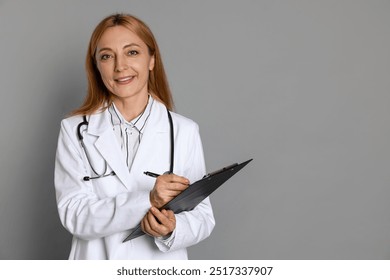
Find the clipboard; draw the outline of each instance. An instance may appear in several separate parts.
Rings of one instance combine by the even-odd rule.
[[[160,210],[164,209],[168,210],[172,210],[176,214],[177,214],[183,211],[191,211],[202,201],[212,193],[234,175],[247,165],[247,164],[254,159],[250,159],[246,161],[239,164],[237,163],[227,166],[221,169],[206,175],[201,179],[190,185],[190,186],[169,202],[160,208]],[[123,242],[125,242],[145,234],[142,230],[140,223]]]

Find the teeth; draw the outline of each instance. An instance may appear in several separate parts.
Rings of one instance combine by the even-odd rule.
[[[116,80],[119,82],[123,82],[128,81],[132,79],[132,77],[126,77],[124,78],[120,78]]]

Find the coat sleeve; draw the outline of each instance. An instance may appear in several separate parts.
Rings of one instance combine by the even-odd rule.
[[[168,245],[160,239],[156,238],[155,241],[160,250],[165,252],[188,247],[198,243],[208,237],[211,233],[215,225],[215,222],[212,209],[209,198],[206,198],[191,211],[185,211],[175,215],[176,219],[176,227],[172,241],[170,241]],[[199,128],[197,124],[193,123],[192,129],[189,133],[187,143],[184,143],[187,147],[188,152],[186,156],[184,176],[188,178],[190,182],[194,182],[202,178],[206,173],[205,163],[203,149],[201,139],[199,133]]]
[[[93,187],[91,181],[85,181],[81,178],[85,176],[87,168],[82,157],[82,151],[76,137],[75,128],[71,126],[67,120],[63,120],[61,124],[56,155],[54,176],[57,204],[60,219],[63,225],[70,233],[79,238],[89,240],[104,237],[112,234],[130,229],[135,227],[143,217],[151,206],[149,199],[149,191],[144,191],[124,192],[112,197],[108,197],[100,200],[93,191]]]

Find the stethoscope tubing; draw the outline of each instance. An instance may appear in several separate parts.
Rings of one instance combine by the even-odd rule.
[[[96,176],[87,176],[83,177],[84,182],[85,181],[90,181],[90,180],[102,178],[110,176],[114,176],[117,174],[113,171],[111,172],[106,174],[107,170],[107,161],[105,161],[105,163],[104,172],[100,174],[98,173],[92,164],[89,154],[85,146],[81,129],[83,126],[87,126],[90,124],[87,120],[86,115],[83,115],[83,121],[78,124],[77,129],[77,136],[81,145],[82,148],[85,154],[89,165],[90,165],[91,169]],[[169,171],[165,172],[170,174],[173,173],[174,165],[174,130],[172,117],[170,111],[167,109],[168,118],[170,127],[170,164]]]

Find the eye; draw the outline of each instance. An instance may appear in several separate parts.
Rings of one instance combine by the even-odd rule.
[[[112,57],[110,56],[112,55],[107,54],[103,54],[100,56],[100,60],[105,61],[103,60],[107,60]]]
[[[133,56],[135,56],[139,54],[140,53],[136,50],[129,50],[128,53],[128,55]]]

